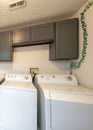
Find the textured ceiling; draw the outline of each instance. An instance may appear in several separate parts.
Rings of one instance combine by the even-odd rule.
[[[44,19],[60,16],[63,17],[71,15],[76,12],[76,11],[80,9],[80,7],[88,0],[26,0],[27,4],[27,6],[22,8],[13,10],[9,10],[9,3],[16,1],[17,0],[0,0],[0,28],[8,26],[15,25],[23,23],[32,22]]]

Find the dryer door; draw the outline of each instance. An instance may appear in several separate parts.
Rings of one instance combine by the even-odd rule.
[[[91,96],[87,95],[82,95],[71,93],[73,94],[69,93],[55,92],[50,92],[50,97],[51,101],[50,110],[51,126],[53,130],[93,130],[93,98],[92,94]],[[88,103],[88,99],[92,102]]]

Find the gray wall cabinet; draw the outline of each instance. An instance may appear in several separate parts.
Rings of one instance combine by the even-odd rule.
[[[27,28],[17,29],[18,30],[13,30],[13,44],[11,44],[15,47],[21,46],[36,45],[50,43],[54,41],[54,23],[50,23],[48,24],[44,24]]]
[[[49,59],[52,60],[68,60],[77,59],[78,57],[78,50],[79,38],[78,33],[79,35],[78,26],[78,20],[79,19],[75,18],[73,19],[72,19],[60,21],[40,25],[31,27],[28,27],[20,29],[9,31],[4,32],[0,32],[0,61],[11,61],[12,59],[12,46],[16,47],[22,46],[35,45],[45,44],[49,44]],[[12,45],[11,44],[12,42]]]
[[[31,39],[30,34],[30,26],[29,28],[25,28],[14,30],[13,31],[13,46],[16,46],[14,47],[19,46],[24,46],[32,44],[30,43]]]
[[[42,44],[49,43],[53,42],[54,38],[54,23],[47,23],[49,24],[44,24],[36,26],[31,27],[31,40],[32,44]]]
[[[6,31],[8,32],[0,32],[0,61],[11,61],[12,59],[12,51],[11,38],[11,31]]]
[[[50,44],[50,53],[49,51],[50,55],[49,55],[50,60],[64,60],[77,59],[78,57],[78,41],[79,43],[78,36],[78,32],[79,34],[78,27],[78,19],[71,19],[67,20],[61,21],[56,22],[55,33],[55,40],[54,42]]]

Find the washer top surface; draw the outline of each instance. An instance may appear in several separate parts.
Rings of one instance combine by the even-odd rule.
[[[1,87],[6,88],[16,89],[25,90],[32,91],[36,91],[36,89],[32,83],[19,81],[6,81],[3,83],[2,84],[0,87],[3,88]]]
[[[0,87],[2,88],[6,88],[17,89],[23,90],[36,91],[36,89],[34,85],[32,83],[32,79],[30,74],[6,74],[5,76],[5,80]]]

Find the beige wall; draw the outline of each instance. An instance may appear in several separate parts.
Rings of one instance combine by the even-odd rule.
[[[5,62],[0,62],[0,73],[12,72],[17,73],[27,73],[29,72],[29,68],[32,67],[40,67],[40,73],[68,73],[69,68],[69,64],[68,62],[60,61],[49,61],[49,45],[38,45],[40,46],[35,46],[23,47],[15,48],[13,54],[13,62],[10,62],[6,63],[8,62],[3,63]]]
[[[87,54],[85,62],[81,65],[81,68],[75,71],[74,71],[77,76],[79,81],[81,85],[85,85],[84,86],[93,88],[93,6],[91,7],[90,7],[88,11],[87,11],[85,16],[86,18],[87,27],[88,33],[88,43]],[[79,32],[80,36],[80,54],[81,56],[82,44],[83,39],[82,36],[81,22],[80,25],[80,34]],[[74,17],[79,17],[80,19],[80,14],[83,10],[85,6],[84,4],[84,7],[81,9],[80,10]]]

